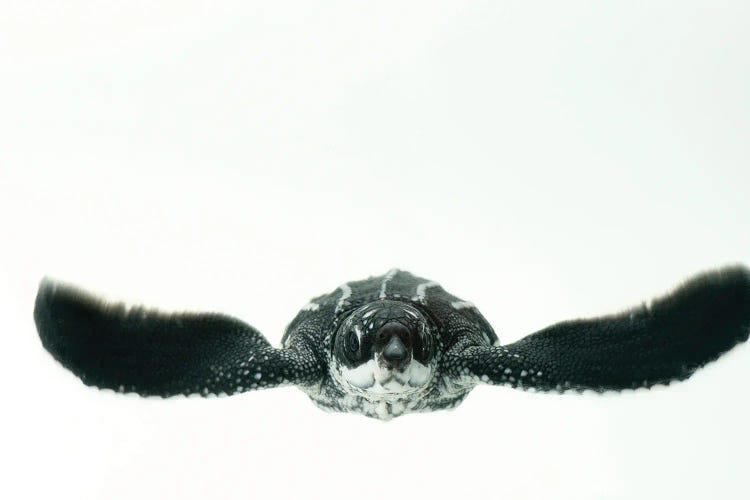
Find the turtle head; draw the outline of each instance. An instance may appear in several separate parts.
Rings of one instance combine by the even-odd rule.
[[[433,332],[426,318],[415,308],[404,302],[385,300],[379,300],[364,305],[353,311],[341,324],[335,333],[333,345],[333,360],[332,367],[334,378],[347,389],[366,394],[375,398],[416,392],[426,387],[432,378],[436,367],[435,347],[436,343]]]

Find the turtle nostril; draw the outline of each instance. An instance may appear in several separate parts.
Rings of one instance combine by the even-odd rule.
[[[383,349],[383,358],[390,363],[398,364],[406,359],[408,355],[408,351],[398,336],[393,336]]]

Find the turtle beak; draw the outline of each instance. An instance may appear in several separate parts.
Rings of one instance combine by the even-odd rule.
[[[387,324],[380,330],[381,338],[384,338],[385,344],[383,345],[382,356],[387,368],[392,369],[400,369],[407,365],[411,359],[411,353],[409,348],[405,343],[405,339],[408,343],[408,330],[399,323],[394,324]]]
[[[404,361],[408,356],[408,352],[404,344],[397,336],[393,336],[383,350],[383,356],[386,361],[393,364],[398,364]]]

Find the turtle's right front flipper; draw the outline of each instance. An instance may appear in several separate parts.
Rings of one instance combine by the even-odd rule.
[[[181,394],[230,394],[288,384],[312,384],[323,376],[313,353],[299,349],[276,349],[254,328],[239,320],[225,315],[198,313],[169,314],[141,308],[126,309],[124,305],[108,304],[75,288],[45,280],[40,285],[35,306],[34,317],[43,346],[59,361],[89,385],[119,391],[166,397]]]

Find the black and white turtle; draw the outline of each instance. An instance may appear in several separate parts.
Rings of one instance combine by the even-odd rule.
[[[750,270],[737,266],[706,273],[691,279],[670,294],[617,315],[558,323],[508,345],[501,345],[493,329],[473,305],[446,292],[437,283],[395,269],[382,276],[347,283],[332,292],[309,301],[287,328],[280,348],[274,348],[257,330],[241,321],[224,315],[197,313],[167,314],[147,309],[108,304],[72,287],[43,280],[36,300],[35,320],[43,344],[52,355],[89,385],[144,395],[228,395],[291,384],[299,386],[317,405],[328,410],[359,413],[384,420],[411,412],[455,407],[480,382],[541,391],[591,390],[600,391],[645,387],[687,378],[697,369],[747,338],[750,331]]]

